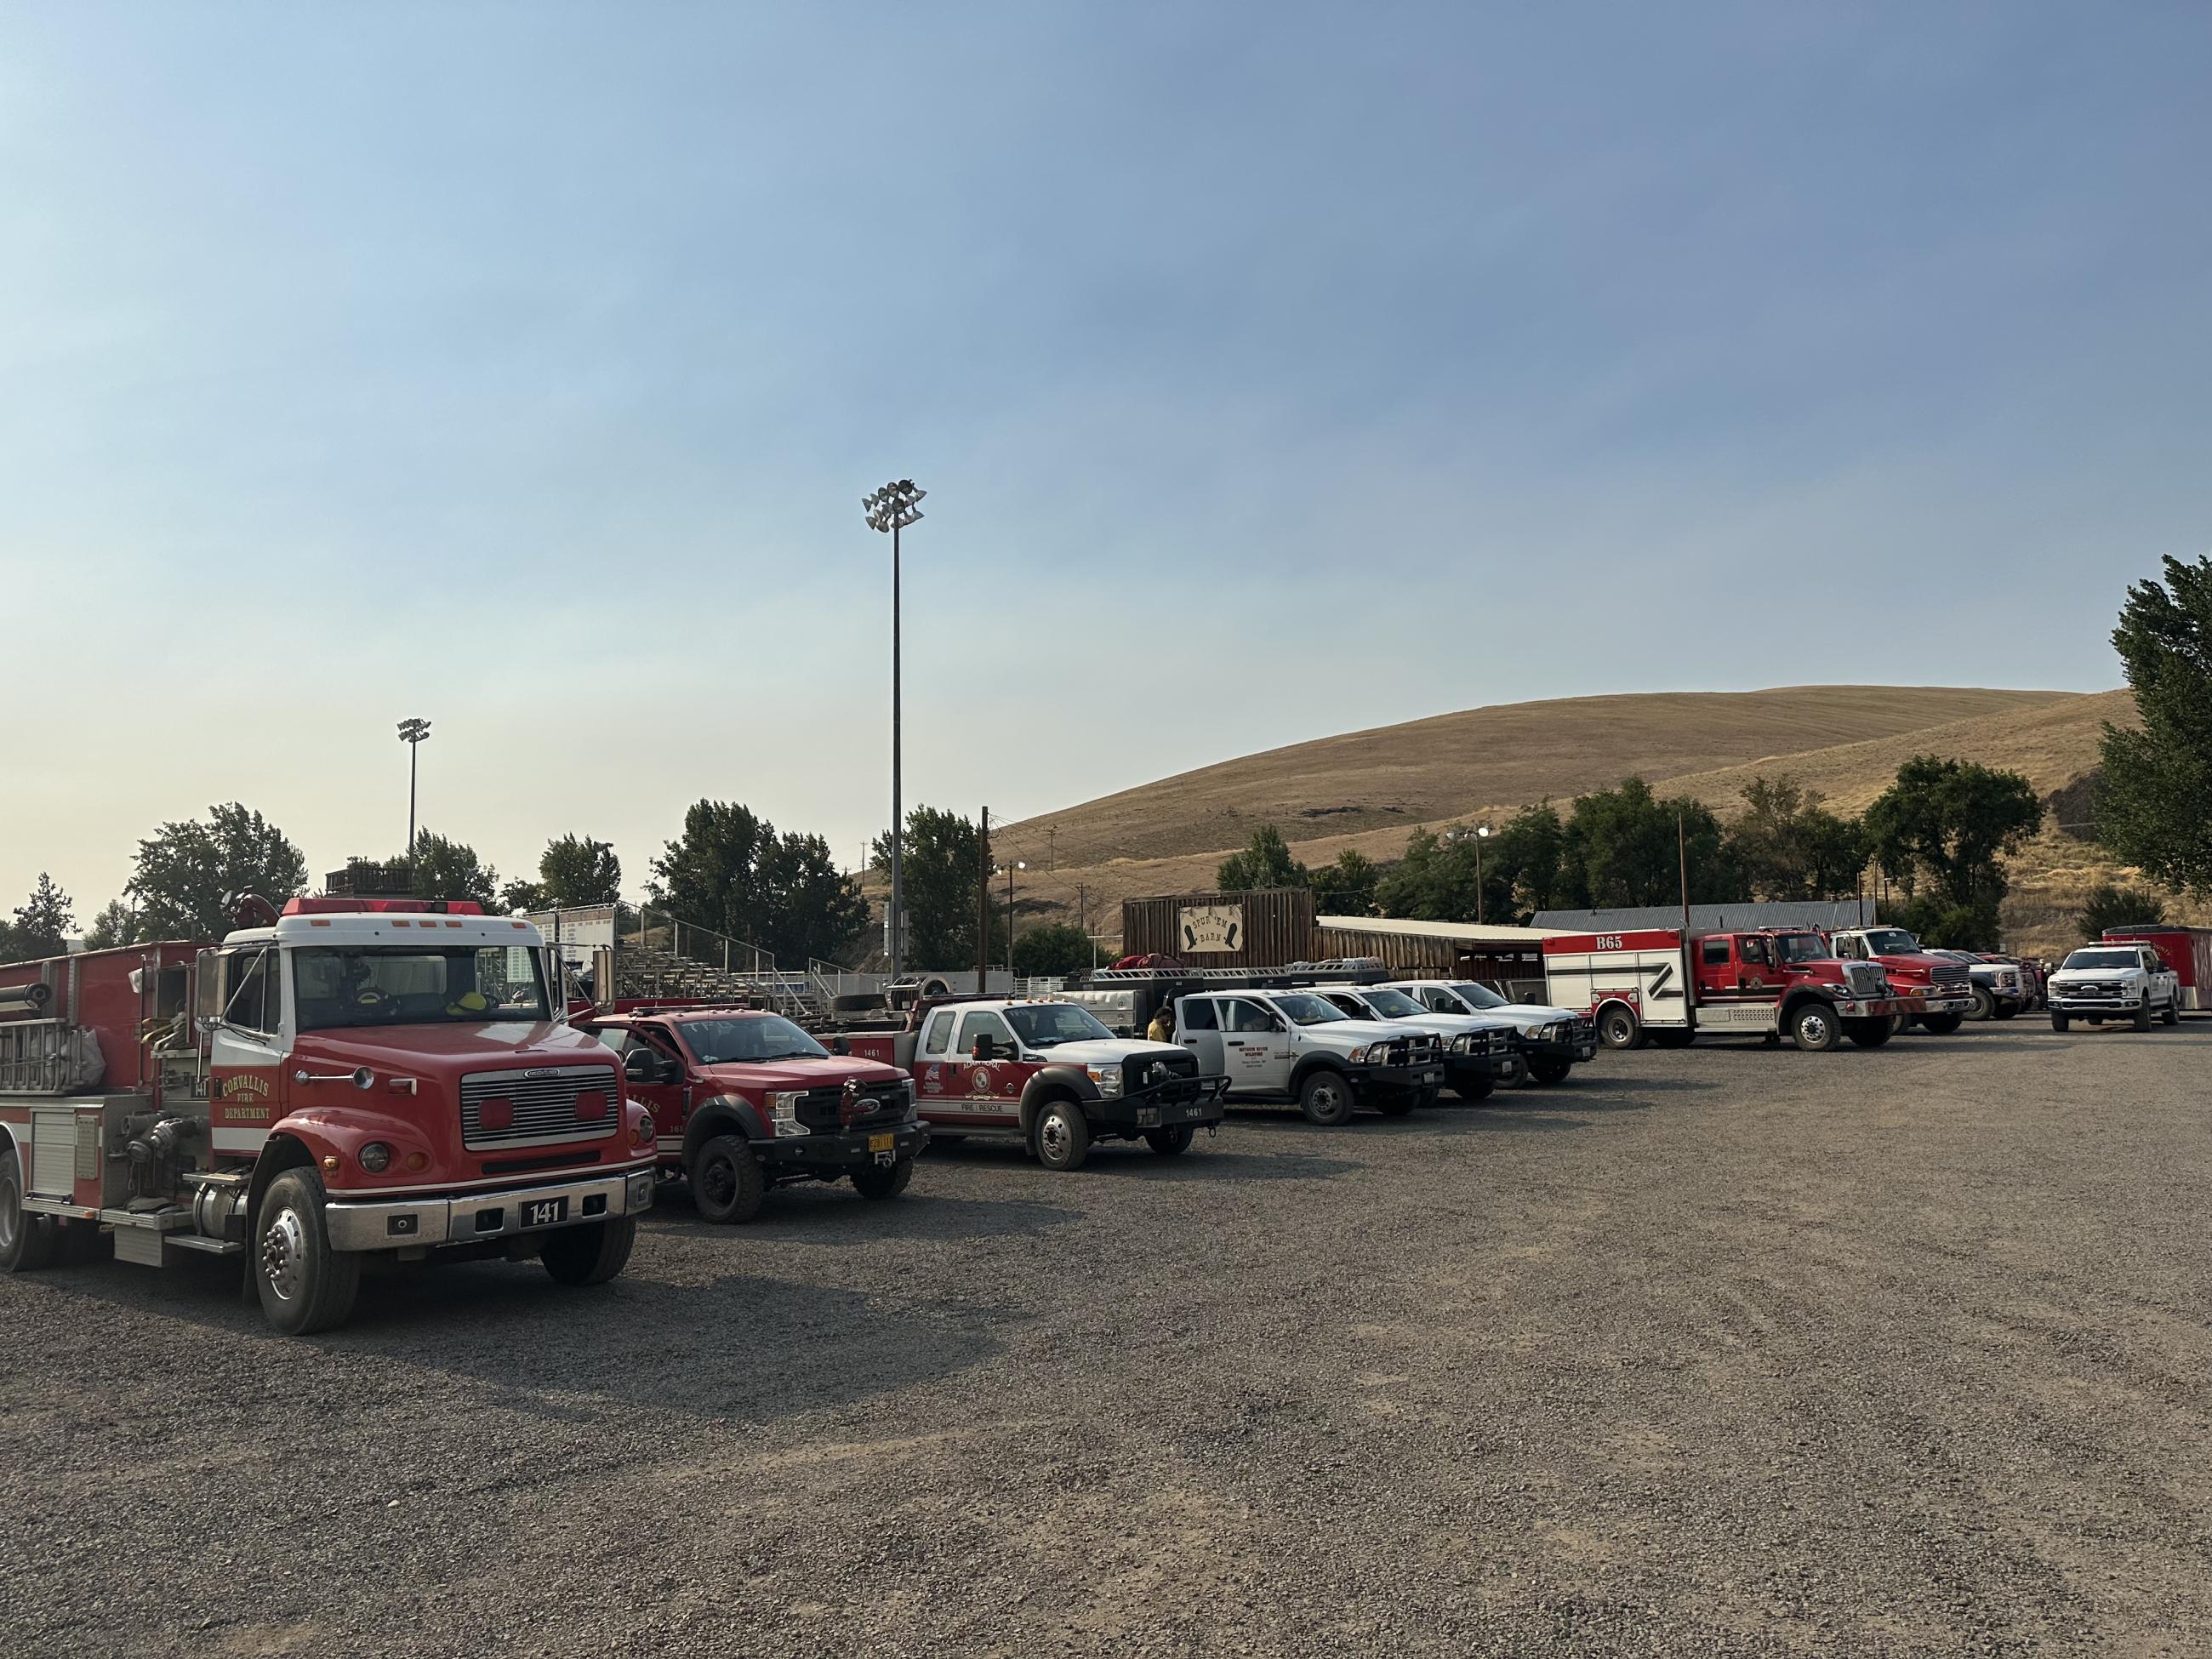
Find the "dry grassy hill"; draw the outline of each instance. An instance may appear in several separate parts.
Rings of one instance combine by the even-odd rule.
[[[1899,763],[1917,752],[1955,756],[2021,770],[2046,798],[2094,768],[2102,723],[2131,717],[2129,694],[1883,687],[1806,687],[1749,693],[1676,693],[1563,700],[1473,710],[1285,748],[1200,769],[1008,827],[996,835],[997,851],[1030,862],[1020,889],[1024,915],[1050,909],[1113,930],[1123,896],[1209,888],[1218,861],[1261,823],[1277,823],[1308,865],[1327,862],[1348,846],[1382,862],[1399,856],[1412,830],[1501,814],[1547,797],[1561,799],[1640,774],[1663,793],[1688,793],[1729,814],[1752,777],[1788,775],[1824,793],[1842,811],[1861,810],[1891,781]],[[2019,897],[2008,921],[2024,949],[2063,944],[2065,914],[2091,882],[2115,872],[2091,848],[2051,833],[2014,864]],[[1056,869],[1044,871],[1048,823],[1054,829]]]

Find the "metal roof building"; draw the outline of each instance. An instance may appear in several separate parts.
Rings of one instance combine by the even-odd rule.
[[[1868,900],[1761,902],[1690,905],[1688,923],[1692,932],[1809,927],[1827,931],[1870,925],[1876,920],[1875,902]],[[1684,908],[1677,904],[1587,910],[1552,910],[1538,912],[1533,919],[1534,928],[1548,932],[1609,933],[1681,927]]]

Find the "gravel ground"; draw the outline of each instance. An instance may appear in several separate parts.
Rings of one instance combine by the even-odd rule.
[[[1180,1162],[1110,1148],[1079,1175],[1051,1176],[1007,1148],[940,1149],[898,1203],[868,1206],[844,1190],[777,1194],[761,1224],[714,1231],[673,1200],[650,1219],[626,1278],[599,1291],[560,1291],[531,1266],[476,1265],[368,1287],[350,1327],[307,1342],[272,1338],[216,1261],[155,1273],[111,1261],[0,1282],[0,1435],[14,1522],[0,1532],[0,1639],[8,1655],[961,1654],[2203,1653],[2212,1642],[2212,1435],[2207,1434],[2210,1024],[2061,1037],[2025,1022],[1819,1056],[1735,1046],[1603,1057],[1562,1088],[1322,1132],[1287,1114],[1243,1114]]]

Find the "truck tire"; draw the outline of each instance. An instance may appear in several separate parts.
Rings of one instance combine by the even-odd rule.
[[[2168,1026],[2178,1026],[2179,1023],[2179,1011],[2178,995],[2169,999],[2161,1013],[2161,1023]]]
[[[1996,1004],[1991,994],[1978,986],[1971,990],[1972,1006],[1966,1017],[1976,1021],[1987,1021],[1997,1017]]]
[[[1998,1021],[2004,1021],[2014,1018],[2022,1012],[2024,1005],[2009,1001],[2000,1006],[1996,1009],[1995,1017]]]
[[[1395,1091],[1385,1093],[1377,1092],[1372,1103],[1380,1115],[1394,1118],[1407,1116],[1418,1108],[1432,1103],[1434,1097],[1426,1090],[1416,1091]]]
[[[899,1158],[890,1167],[873,1164],[854,1170],[851,1179],[854,1188],[862,1197],[872,1200],[889,1200],[905,1191],[912,1178],[914,1160],[910,1158]]]
[[[1495,1079],[1489,1074],[1462,1074],[1450,1085],[1456,1098],[1470,1103],[1478,1103],[1489,1097],[1495,1091]]]
[[[2069,1016],[2064,1012],[2054,1011],[2051,1015],[2051,1028],[2054,1031],[2063,1033],[2069,1030],[2070,1024]]]
[[[2153,1011],[2146,995],[2145,999],[2139,1006],[2133,1017],[2133,1027],[2138,1031],[2148,1032],[2153,1028]]]
[[[765,1197],[766,1180],[758,1158],[745,1139],[736,1135],[718,1135],[703,1141],[693,1157],[688,1173],[695,1207],[703,1219],[720,1224],[742,1224],[758,1218]]]
[[[1844,1035],[1855,1045],[1867,1049],[1885,1046],[1893,1036],[1893,1023],[1887,1017],[1872,1017],[1844,1020]]]
[[[1911,1014],[1900,1013],[1889,1017],[1893,1036],[1903,1036],[1913,1028],[1914,1019]]]
[[[22,1209],[23,1185],[16,1154],[11,1150],[0,1152],[0,1273],[22,1273],[40,1270],[51,1260],[54,1242],[53,1231],[47,1217],[27,1213]]]
[[[1617,1004],[1607,1007],[1597,1019],[1597,1036],[1602,1046],[1617,1050],[1634,1049],[1643,1045],[1644,1035],[1642,1023],[1634,1012],[1625,1006]]]
[[[1038,1112],[1033,1128],[1033,1140],[1038,1161],[1049,1170],[1064,1173],[1079,1169],[1087,1158],[1091,1140],[1087,1123],[1078,1104],[1062,1098],[1047,1103]]]
[[[1966,1017],[1958,1012],[1941,1014],[1921,1016],[1919,1022],[1923,1029],[1933,1035],[1941,1036],[1951,1035],[1960,1030]]]
[[[1834,1048],[1840,1036],[1840,1022],[1831,1006],[1818,999],[1802,1003],[1790,1018],[1790,1039],[1802,1052],[1821,1052]]]
[[[1194,1133],[1193,1125],[1185,1124],[1146,1131],[1144,1136],[1146,1142],[1154,1152],[1163,1157],[1176,1157],[1186,1152],[1192,1144]]]
[[[1571,1074],[1574,1062],[1568,1057],[1552,1055],[1537,1055],[1530,1060],[1530,1074],[1534,1082],[1540,1086],[1555,1085],[1567,1079]]]
[[[1310,1073],[1299,1088],[1299,1109],[1308,1121],[1322,1127],[1339,1127],[1351,1121],[1357,1100],[1349,1079],[1324,1066]]]
[[[635,1218],[623,1215],[598,1222],[560,1228],[545,1235],[541,1248],[541,1262],[550,1277],[562,1285],[581,1286],[603,1284],[620,1274],[630,1255],[636,1232]]]
[[[313,1170],[295,1168],[277,1174],[265,1192],[253,1224],[253,1277],[264,1315],[276,1329],[287,1335],[310,1334],[339,1326],[349,1316],[359,1290],[362,1255],[332,1249],[322,1213],[325,1194]]]

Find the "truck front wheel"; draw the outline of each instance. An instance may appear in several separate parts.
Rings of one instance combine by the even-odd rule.
[[[255,1226],[254,1276],[262,1310],[271,1325],[287,1336],[309,1334],[340,1326],[349,1316],[358,1292],[362,1261],[358,1253],[335,1251],[331,1245],[323,1216],[324,1190],[312,1169],[292,1169],[276,1176],[264,1195]]]
[[[1966,1016],[1958,1012],[1920,1016],[1919,1023],[1923,1030],[1933,1035],[1944,1036],[1952,1034],[1960,1030]]]
[[[2178,994],[2169,999],[2161,1013],[2161,1023],[2168,1026],[2178,1026],[2179,1019]]]
[[[1337,1127],[1349,1121],[1354,1111],[1355,1097],[1349,1080],[1325,1066],[1310,1073],[1299,1089],[1299,1109],[1309,1121],[1322,1127]]]
[[[1996,1018],[1996,1005],[1992,994],[1977,986],[1972,991],[1972,1006],[1967,1017],[1978,1021],[1985,1021]]]
[[[544,1235],[541,1249],[541,1262],[554,1280],[566,1285],[587,1285],[605,1283],[621,1273],[631,1253],[637,1230],[635,1217],[623,1216],[598,1222],[565,1227]]]
[[[1622,1005],[1613,1005],[1604,1011],[1597,1020],[1597,1034],[1601,1043],[1607,1048],[1620,1050],[1633,1049],[1641,1046],[1644,1034],[1640,1020],[1633,1011]]]
[[[1844,1036],[1856,1046],[1871,1048],[1886,1045],[1894,1033],[1891,1019],[1882,1017],[1847,1019],[1843,1022]]]
[[[1048,1169],[1060,1172],[1078,1170],[1087,1158],[1091,1139],[1088,1126],[1079,1109],[1072,1102],[1059,1099],[1044,1105],[1036,1117],[1033,1136],[1037,1159]]]
[[[851,1177],[854,1188],[865,1198],[873,1200],[884,1200],[896,1197],[905,1190],[911,1180],[914,1164],[913,1158],[901,1158],[890,1166],[872,1164],[854,1170]]]
[[[744,1224],[758,1217],[767,1186],[759,1160],[746,1140],[736,1135],[720,1135],[704,1141],[693,1158],[689,1174],[695,1206],[703,1219],[717,1224]]]
[[[1453,1093],[1461,1100],[1474,1103],[1486,1099],[1494,1092],[1496,1085],[1493,1077],[1487,1073],[1458,1073],[1452,1084]]]
[[[1186,1152],[1193,1142],[1194,1130],[1192,1125],[1184,1124],[1145,1131],[1145,1141],[1155,1153],[1164,1157],[1176,1157]]]
[[[1530,1072],[1534,1082],[1540,1085],[1555,1085],[1567,1079],[1571,1073],[1573,1062],[1569,1057],[1553,1055],[1537,1055],[1530,1060]]]
[[[1823,1002],[1816,1000],[1802,1005],[1790,1017],[1790,1027],[1793,1042],[1803,1052],[1819,1052],[1834,1048],[1839,1037],[1838,1021],[1832,1008]]]
[[[2149,1031],[2153,1024],[2153,1011],[2147,996],[2135,1012],[2133,1018],[2134,1028],[2139,1031]]]
[[[47,1218],[25,1212],[22,1205],[23,1189],[20,1165],[13,1150],[0,1153],[0,1273],[33,1272],[46,1266],[51,1258],[54,1242],[53,1230]]]

